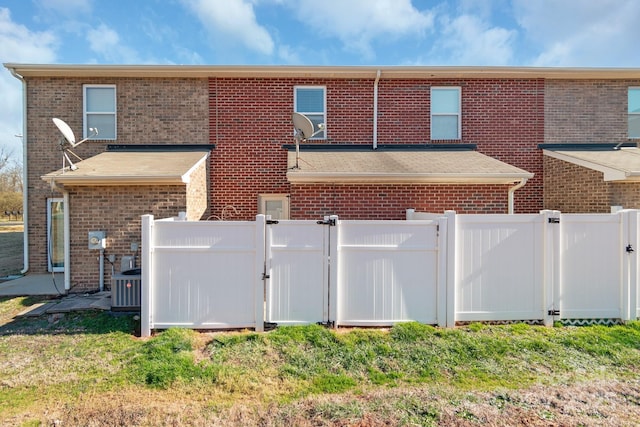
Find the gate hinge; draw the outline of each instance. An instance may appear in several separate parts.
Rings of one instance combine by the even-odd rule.
[[[262,276],[262,280],[270,279],[270,275],[266,273],[263,273]]]
[[[625,249],[627,253],[631,253],[634,252],[633,246],[630,244],[628,244]]]
[[[319,220],[318,219],[317,224],[322,225],[336,226],[336,220],[333,218],[329,218],[331,219],[323,220]]]
[[[277,224],[280,222],[277,220],[266,220],[266,224]]]
[[[548,310],[548,315],[551,316],[559,316],[560,314],[560,310],[556,309],[550,309],[552,310]]]
[[[560,222],[560,218],[558,217],[552,217],[548,218],[548,223],[555,224],[561,223]]]

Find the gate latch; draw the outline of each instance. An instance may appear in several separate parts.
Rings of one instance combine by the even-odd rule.
[[[630,244],[628,244],[625,249],[627,253],[631,253],[634,252],[633,246]]]
[[[325,225],[334,226],[336,225],[336,221],[335,218],[330,218],[326,220],[318,220],[317,223],[319,225]]]

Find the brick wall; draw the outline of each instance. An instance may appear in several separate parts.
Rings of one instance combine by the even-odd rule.
[[[547,80],[545,90],[545,143],[600,143],[605,142],[616,143],[628,141],[627,111],[628,95],[628,86],[640,86],[640,80],[629,81],[625,80]]]
[[[105,230],[107,247],[105,255],[116,254],[116,273],[120,268],[121,255],[132,255],[131,243],[141,243],[141,215],[152,213],[158,218],[176,217],[179,212],[187,210],[186,192],[184,184],[174,186],[125,186],[103,187],[77,187],[69,188],[70,240],[70,250],[71,292],[93,291],[99,289],[99,250],[88,250],[88,231]],[[110,287],[111,266],[105,259],[105,289]]]
[[[544,155],[544,208],[558,210],[564,213],[610,213],[610,206],[619,204],[613,202],[611,184],[604,182],[602,173],[567,162]]]
[[[83,118],[82,89],[83,84],[115,84],[117,97],[117,141],[89,141],[72,150],[81,157],[87,158],[104,151],[107,143],[131,144],[178,143],[208,143],[208,96],[206,79],[171,79],[103,78],[88,79],[70,78],[27,78],[27,150],[28,158],[26,186],[29,190],[27,203],[29,246],[29,266],[31,272],[39,273],[46,272],[47,266],[46,199],[53,197],[61,197],[60,193],[53,190],[39,177],[62,167],[61,154],[57,147],[60,134],[52,122],[51,117],[61,118],[70,125],[79,140],[82,135],[82,122]]]
[[[504,185],[409,185],[391,184],[387,185],[365,184],[354,185],[308,184],[303,185],[297,184],[292,186],[291,197],[297,201],[290,209],[292,219],[317,219],[327,215],[337,215],[343,219],[406,219],[406,209],[413,208],[420,212],[442,213],[446,210],[454,210],[460,213],[506,213],[508,206],[508,186]]]
[[[297,198],[298,191],[292,188],[286,179],[287,156],[281,145],[294,143],[290,116],[293,109],[293,93],[295,85],[321,85],[327,87],[327,141],[320,142],[334,144],[373,144],[373,80],[307,79],[220,79],[209,80],[211,142],[217,145],[212,155],[211,184],[211,213],[219,216],[224,206],[233,205],[244,219],[252,219],[257,212],[257,194],[291,193],[291,212],[306,205],[306,200]],[[462,87],[462,140],[456,142],[477,144],[478,151],[534,173],[535,177],[515,194],[516,212],[536,212],[542,208],[542,159],[537,144],[542,143],[544,134],[544,83],[542,79],[524,80],[497,79],[477,80],[383,80],[379,82],[378,144],[429,144],[430,108],[430,86],[454,85]],[[455,186],[441,186],[438,191],[447,190],[455,198]],[[421,196],[415,196],[416,204]]]
[[[208,201],[209,193],[209,175],[208,160],[204,160],[196,169],[191,172],[189,181],[186,185],[186,209],[187,219],[195,221],[200,220],[206,220],[209,215],[209,205]]]

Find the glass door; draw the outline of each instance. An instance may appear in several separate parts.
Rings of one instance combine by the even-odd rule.
[[[62,198],[53,198],[47,200],[47,236],[48,270],[55,272],[64,272],[64,203]]]

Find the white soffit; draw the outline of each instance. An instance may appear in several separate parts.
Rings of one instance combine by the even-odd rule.
[[[613,181],[640,182],[640,148],[623,148],[616,150],[569,150],[547,149],[543,150],[544,155],[597,171],[602,172],[604,181]]]
[[[208,158],[209,152],[199,151],[107,151],[82,161],[75,163],[77,170],[60,170],[41,176],[43,180],[63,185],[74,185],[85,186],[96,185],[104,186],[127,185],[156,185],[160,184],[177,185],[189,183],[192,171]]]
[[[289,151],[287,179],[292,183],[421,183],[456,184],[464,183],[473,184],[509,184],[534,177],[532,173],[472,150],[461,150],[441,151],[437,150],[411,151],[374,151],[330,150],[326,151],[318,150],[305,151],[302,147],[297,169],[295,168],[296,160],[296,152]]]

